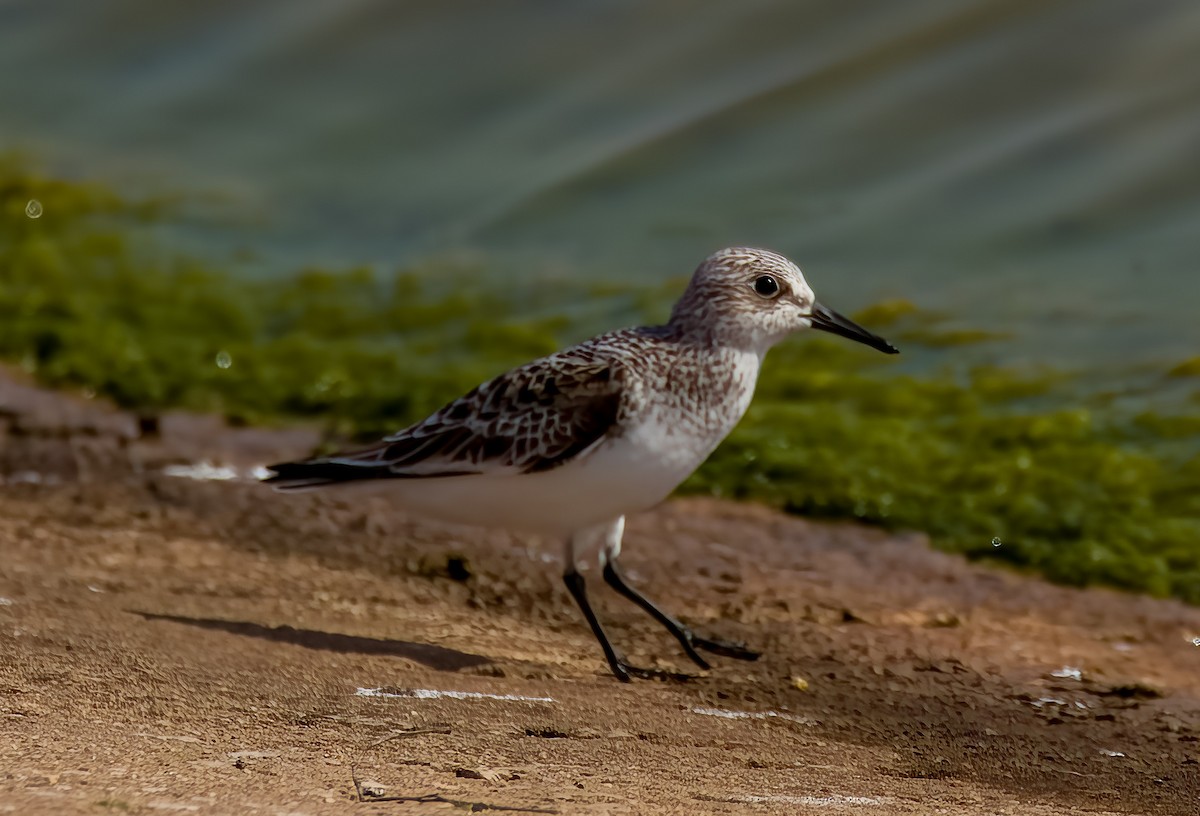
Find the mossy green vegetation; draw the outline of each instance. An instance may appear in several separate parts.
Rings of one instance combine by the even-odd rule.
[[[200,260],[170,256],[138,239],[139,226],[161,215],[161,206],[127,202],[100,187],[49,180],[13,162],[0,163],[0,357],[19,362],[49,384],[93,391],[142,412],[178,407],[219,412],[240,423],[319,418],[339,438],[372,436],[404,426],[492,374],[614,324],[665,316],[683,281],[654,288],[592,286],[570,281],[502,287],[470,263],[435,261],[397,272],[304,270],[281,280],[247,279]],[[1053,371],[1019,372],[991,367],[919,377],[895,373],[892,360],[846,343],[807,337],[786,343],[771,353],[751,412],[684,490],[764,501],[814,518],[852,518],[891,528],[926,530],[938,547],[976,557],[998,558],[1069,584],[1101,583],[1200,602],[1200,416],[1144,414],[1126,417],[1076,398],[1069,378]],[[879,303],[856,316],[865,323],[932,348],[996,339],[968,328],[947,330],[909,302]],[[33,198],[43,205],[37,220],[24,213]]]
[[[1176,377],[1200,377],[1200,356],[1191,358],[1180,363],[1174,367],[1168,372],[1169,376]]]

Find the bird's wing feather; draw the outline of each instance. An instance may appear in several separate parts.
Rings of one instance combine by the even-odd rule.
[[[626,373],[620,362],[564,352],[517,368],[481,385],[419,423],[382,440],[380,444],[368,450],[310,460],[313,465],[331,466],[340,476],[329,479],[438,477],[477,474],[518,474],[550,470],[586,453],[617,425]]]

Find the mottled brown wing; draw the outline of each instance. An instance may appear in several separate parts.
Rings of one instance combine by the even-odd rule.
[[[487,382],[452,402],[422,422],[384,439],[379,446],[358,453],[323,457],[320,462],[341,472],[334,480],[349,478],[400,478],[538,472],[553,469],[577,457],[599,442],[616,425],[622,396],[622,371],[618,363],[565,352],[521,367]]]

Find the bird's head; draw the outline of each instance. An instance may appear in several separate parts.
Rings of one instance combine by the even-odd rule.
[[[687,289],[673,310],[670,325],[687,333],[711,336],[717,343],[755,350],[761,354],[788,335],[797,331],[813,328],[849,338],[888,354],[899,353],[893,345],[847,318],[819,303],[799,268],[784,256],[764,249],[738,247],[723,249],[710,256],[697,268]]]

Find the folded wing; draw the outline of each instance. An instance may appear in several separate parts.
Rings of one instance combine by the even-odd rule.
[[[618,363],[564,352],[517,368],[478,387],[417,424],[388,437],[369,449],[270,466],[273,475],[264,481],[282,489],[303,489],[354,480],[390,478],[430,478],[484,474],[512,475],[550,470],[585,454],[612,431],[617,422],[622,398],[623,370]]]

